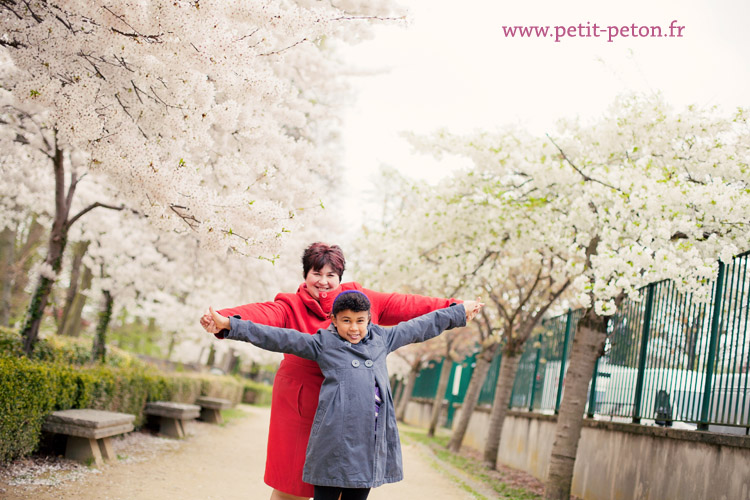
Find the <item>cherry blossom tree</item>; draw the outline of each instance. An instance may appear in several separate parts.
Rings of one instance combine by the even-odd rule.
[[[750,213],[748,190],[748,135],[746,111],[741,110],[727,118],[714,109],[689,108],[677,113],[660,98],[634,95],[620,98],[604,118],[592,124],[561,121],[559,131],[546,137],[533,137],[517,131],[457,136],[443,132],[421,142],[427,150],[457,154],[470,158],[475,165],[491,166],[493,176],[480,167],[460,174],[469,184],[484,177],[491,179],[474,192],[454,188],[460,181],[452,179],[453,188],[432,197],[434,203],[410,208],[411,212],[420,214],[408,220],[393,244],[402,270],[411,272],[410,284],[427,288],[439,282],[457,287],[469,285],[482,269],[476,265],[486,253],[487,241],[507,239],[500,262],[513,263],[537,255],[561,261],[547,272],[559,286],[569,281],[570,303],[588,308],[575,335],[552,458],[547,491],[549,498],[567,498],[588,387],[596,358],[601,354],[609,319],[624,296],[638,301],[639,288],[653,281],[673,279],[682,292],[708,298],[706,285],[716,273],[716,257],[726,262],[750,244],[746,214]],[[454,209],[450,202],[471,205],[500,227],[515,229],[507,232],[473,227],[474,218]],[[454,234],[463,232],[462,244],[450,246],[445,255],[434,252]],[[421,235],[417,253],[408,252],[410,233]],[[441,271],[428,273],[423,266],[428,259]],[[502,273],[509,278],[525,266],[515,266]],[[514,287],[505,285],[497,296],[505,298]],[[496,213],[496,204],[508,208]],[[463,258],[474,253],[474,260]]]
[[[400,191],[410,195],[406,200],[406,209],[373,241],[388,248],[397,241],[399,251],[390,252],[401,264],[386,266],[377,261],[377,269],[400,269],[393,274],[421,293],[484,297],[493,311],[486,311],[476,326],[471,342],[477,355],[477,365],[450,444],[453,449],[459,449],[490,365],[500,347],[503,357],[485,450],[485,461],[495,467],[502,425],[523,346],[543,316],[569,286],[575,273],[576,255],[568,256],[569,237],[555,239],[539,229],[559,208],[539,201],[534,190],[527,191],[524,177],[517,174],[516,162],[527,162],[528,158],[515,135],[484,137],[496,150],[499,143],[506,145],[505,154],[512,153],[504,162],[498,162],[495,155],[480,154],[477,138],[466,139],[443,132],[433,139],[412,138],[433,153],[468,155],[475,165],[468,171],[462,171],[433,187],[407,184]]]
[[[747,216],[750,211],[750,197],[747,190],[750,137],[744,109],[728,117],[715,110],[691,107],[679,112],[672,109],[658,96],[627,95],[617,100],[602,119],[586,125],[575,121],[560,121],[559,131],[544,138],[533,138],[516,133],[509,142],[506,135],[480,134],[460,139],[467,156],[506,168],[520,181],[528,206],[517,207],[527,216],[547,214],[534,220],[535,231],[519,232],[515,257],[538,252],[551,242],[568,264],[559,270],[571,278],[572,303],[587,308],[574,337],[547,484],[547,498],[568,498],[588,387],[597,357],[601,355],[607,334],[607,324],[623,297],[639,300],[639,289],[652,281],[673,280],[681,292],[708,299],[708,284],[715,275],[717,257],[726,262],[750,244]],[[507,184],[497,183],[497,190],[507,192]],[[442,140],[453,145],[455,138],[447,135]],[[534,238],[535,232],[542,234],[542,239]],[[528,211],[530,205],[542,209]]]
[[[579,300],[588,306],[577,328],[571,352],[565,394],[561,405],[546,487],[546,499],[568,499],[588,387],[597,357],[601,355],[607,334],[607,324],[624,296],[638,299],[637,289],[651,282],[671,278],[680,291],[708,300],[710,292],[708,284],[717,272],[716,258],[726,262],[750,244],[750,232],[747,215],[750,211],[749,181],[750,139],[746,112],[741,109],[728,117],[717,110],[689,107],[681,112],[671,109],[661,98],[630,96],[619,99],[603,119],[590,125],[567,122],[558,139],[550,140],[559,153],[553,161],[571,174],[570,183],[553,186],[556,192],[577,208],[577,244],[586,249],[585,286]]]
[[[333,146],[318,147],[334,135],[332,126],[342,89],[340,65],[333,56],[338,41],[353,41],[367,34],[368,20],[384,18],[391,10],[390,3],[347,2],[340,8],[327,3],[301,1],[240,3],[153,0],[120,2],[115,6],[80,0],[20,2],[10,0],[0,3],[3,57],[12,59],[13,68],[2,83],[14,101],[3,109],[14,120],[4,120],[3,145],[31,148],[54,172],[56,198],[48,255],[23,328],[28,352],[33,346],[53,281],[60,271],[69,228],[84,215],[98,207],[120,208],[125,206],[147,218],[159,230],[194,234],[203,248],[271,258],[277,255],[286,235],[320,205],[320,187],[332,181]],[[79,179],[90,172],[101,176],[118,200],[98,200],[72,212]]]

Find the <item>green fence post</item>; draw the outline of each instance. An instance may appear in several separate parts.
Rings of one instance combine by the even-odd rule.
[[[542,346],[542,334],[540,334],[538,338],[539,346],[537,350],[534,369],[531,384],[531,389],[529,407],[529,411],[533,411],[533,408],[536,390],[536,381],[538,374],[539,367],[540,363]]]
[[[508,405],[508,409],[512,409],[513,407],[513,402],[516,390],[516,385],[515,381],[516,381],[518,377],[518,373],[517,373],[512,384],[511,393],[510,399]],[[500,370],[498,366],[498,373],[497,378],[499,378],[499,376]],[[493,405],[494,403],[494,394],[493,396]],[[502,350],[501,352],[500,350],[501,354],[502,356]],[[495,382],[497,385],[497,380]]]
[[[721,312],[721,300],[723,292],[723,283],[725,267],[720,260],[714,295],[714,301],[711,322],[710,338],[708,355],[705,378],[700,421],[698,424],[698,430],[708,430],[710,403],[713,381],[713,374],[716,355],[716,347],[717,343]]]
[[[458,372],[459,363],[453,362],[451,373],[449,378],[445,397],[447,401],[447,413],[446,420],[444,424],[444,428],[451,428],[454,415],[454,405],[456,398],[453,393],[453,387],[455,383],[455,379]]]
[[[640,423],[641,417],[641,407],[644,381],[645,379],[645,368],[650,331],[653,306],[653,297],[654,283],[647,285],[647,293],[642,330],[642,336],[639,356],[637,377],[635,391],[633,409],[633,423]]]
[[[587,414],[589,418],[593,418],[595,413],[594,409],[596,402],[596,386],[599,364],[601,357],[598,357],[595,363],[591,382],[590,391],[589,397],[588,410]]]
[[[559,409],[561,402],[563,389],[563,385],[565,373],[565,366],[566,358],[570,337],[572,326],[572,311],[570,308],[567,314],[563,348],[561,355],[561,362],[555,408],[555,414],[559,413]]]

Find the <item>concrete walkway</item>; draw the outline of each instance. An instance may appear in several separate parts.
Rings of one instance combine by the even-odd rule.
[[[0,497],[10,500],[29,498],[40,500],[211,500],[228,500],[269,499],[271,489],[262,482],[265,459],[269,409],[242,405],[242,409],[248,413],[247,417],[234,420],[223,427],[202,423],[193,424],[193,432],[187,439],[137,462],[115,462],[105,466],[100,473],[85,474],[77,480],[51,486],[2,485],[4,490]],[[403,449],[405,481],[373,489],[369,498],[373,500],[409,500],[424,498],[432,500],[452,500],[472,498],[445,469],[435,468],[435,461],[423,447],[417,444],[404,444]]]

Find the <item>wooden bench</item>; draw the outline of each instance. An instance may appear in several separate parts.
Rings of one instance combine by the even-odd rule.
[[[200,414],[200,407],[196,405],[172,402],[161,401],[147,403],[144,412],[148,415],[156,416],[160,418],[160,428],[159,433],[169,437],[180,438],[185,437],[184,424],[185,421],[197,418]]]
[[[200,419],[210,423],[221,424],[223,421],[220,410],[230,408],[232,405],[231,401],[225,399],[202,396],[196,399],[196,404],[201,407],[200,415]]]
[[[115,458],[111,445],[110,437],[130,432],[134,429],[133,423],[136,416],[129,414],[88,409],[73,409],[69,410],[58,411],[46,416],[42,426],[43,430],[47,432],[67,435],[66,450],[65,457],[86,463],[93,462],[97,467],[102,465],[103,459],[110,460]]]

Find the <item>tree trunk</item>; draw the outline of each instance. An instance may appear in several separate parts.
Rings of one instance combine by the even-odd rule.
[[[399,401],[396,414],[397,420],[403,422],[405,417],[405,413],[411,398],[412,393],[414,388],[419,371],[420,366],[420,362],[415,362],[415,364],[411,366],[410,372],[409,372],[403,393]]]
[[[5,326],[9,326],[10,322],[13,275],[12,271],[15,260],[15,251],[16,229],[8,227],[0,231],[0,282],[1,286],[0,295],[0,325]]]
[[[35,220],[37,218],[31,218],[24,230],[19,226],[17,238],[24,240],[24,244],[16,254],[15,260],[11,272],[11,281],[12,285],[10,304],[10,322],[15,323],[19,317],[23,320],[23,312],[28,306],[28,297],[27,288],[30,271],[37,259],[37,248],[42,244],[45,233],[45,228]]]
[[[496,467],[503,423],[510,401],[514,381],[518,366],[520,356],[515,348],[510,352],[504,351],[502,357],[499,375],[496,387],[494,399],[489,422],[489,428],[487,436],[487,440],[483,454],[483,460],[488,467],[492,469]]]
[[[596,360],[601,353],[606,337],[607,318],[598,316],[591,307],[580,321],[574,338],[565,380],[565,389],[559,411],[556,431],[550,458],[549,472],[545,488],[545,500],[569,500],[574,467],[588,393],[588,387],[592,377]]]
[[[166,360],[170,360],[174,351],[174,349],[176,345],[176,339],[177,335],[173,332],[170,337],[170,341],[168,347],[168,349],[166,355]],[[203,351],[201,348],[201,356]]]
[[[435,434],[440,414],[443,406],[443,402],[451,372],[453,361],[447,356],[443,361],[436,396],[433,405],[429,429],[428,430],[428,436],[433,437]]]
[[[238,373],[240,364],[240,356],[234,349],[230,348],[228,355],[228,359],[226,373],[235,375]]]
[[[79,287],[73,299],[69,313],[66,315],[61,334],[67,336],[78,337],[81,332],[81,321],[83,309],[87,300],[86,291],[90,289],[92,283],[93,275],[92,271],[84,265]]]
[[[492,352],[483,352],[478,354],[476,358],[476,365],[472,377],[462,404],[459,419],[454,428],[448,448],[455,453],[459,452],[473,412],[477,405],[480,393],[490,367],[493,349]],[[490,360],[486,359],[488,356]]]
[[[45,262],[56,276],[60,272],[62,265],[62,258],[67,242],[69,208],[75,189],[75,180],[71,178],[71,183],[66,196],[65,187],[63,153],[57,146],[53,162],[55,179],[55,198],[56,202],[55,215],[49,240],[48,252]],[[42,318],[54,283],[54,278],[40,275],[38,284],[32,296],[21,332],[24,343],[24,350],[27,356],[30,356],[36,343]]]
[[[24,342],[24,351],[28,357],[31,355],[37,340],[39,329],[43,316],[54,282],[54,280],[44,276],[39,276],[39,281],[32,297],[21,332]],[[64,242],[55,242],[51,241],[47,264],[52,258],[52,264],[59,261],[65,246]],[[52,271],[59,272],[59,265],[52,265]]]
[[[397,388],[393,392],[394,408],[398,409],[402,396],[403,398],[405,381],[398,379],[394,377],[393,383],[391,385],[392,388],[395,384]]]
[[[58,330],[58,334],[62,335],[66,331],[66,326],[69,322],[68,318],[72,310],[74,301],[78,294],[79,283],[81,280],[81,272],[82,260],[89,244],[88,242],[76,242],[73,247],[73,257],[71,265],[71,269],[69,285],[67,291],[59,326]]]
[[[92,352],[92,359],[104,363],[106,358],[106,334],[112,314],[113,306],[113,299],[110,292],[107,290],[103,290],[103,302],[102,309],[99,314],[99,319],[96,330],[96,334],[94,340]]]

